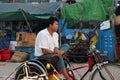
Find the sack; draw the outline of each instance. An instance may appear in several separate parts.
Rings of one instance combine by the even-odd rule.
[[[29,55],[28,53],[19,51],[15,51],[12,57],[11,56],[11,61],[16,62],[22,62],[28,59]]]

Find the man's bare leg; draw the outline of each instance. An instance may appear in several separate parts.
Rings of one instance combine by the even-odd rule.
[[[67,69],[64,69],[60,71],[62,72],[62,73],[67,80],[72,80],[72,78],[70,78],[66,70]]]

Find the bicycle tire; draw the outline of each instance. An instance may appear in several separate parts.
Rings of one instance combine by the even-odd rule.
[[[33,62],[28,62],[27,65],[29,68],[28,76],[29,75],[30,76],[34,76],[46,73],[42,67],[37,64]],[[26,76],[24,68],[25,68],[25,65],[23,63],[18,69],[15,75],[15,80],[19,80],[24,78]],[[42,80],[47,80],[47,77],[43,77]]]
[[[111,63],[111,62],[108,62],[107,64],[102,64],[102,68],[101,69],[97,68],[93,72],[91,77],[90,80],[120,80],[120,65],[116,64],[116,63]],[[110,77],[110,73],[112,74],[113,78]],[[101,74],[99,73],[100,70]],[[106,71],[108,70],[109,72]],[[102,77],[104,77],[103,79]],[[106,70],[107,67],[107,70]],[[109,72],[111,72],[109,73]]]

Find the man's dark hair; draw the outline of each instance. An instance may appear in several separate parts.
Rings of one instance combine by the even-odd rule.
[[[58,19],[55,17],[50,17],[48,23],[49,24],[53,24],[55,20],[56,21],[58,22]]]
[[[76,3],[76,0],[67,0],[66,3],[71,4]]]
[[[117,6],[115,10],[115,15],[118,16],[120,15],[120,6]]]

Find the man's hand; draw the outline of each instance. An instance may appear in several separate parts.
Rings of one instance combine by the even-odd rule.
[[[59,50],[58,49],[57,54],[59,57],[63,55],[64,53],[64,51],[63,50]]]
[[[63,50],[59,50],[56,46],[54,49],[54,53],[58,55],[59,57],[63,55],[64,53],[64,51]]]

